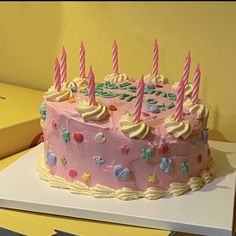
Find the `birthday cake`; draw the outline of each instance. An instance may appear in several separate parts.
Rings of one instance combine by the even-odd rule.
[[[213,162],[208,144],[208,135],[207,122],[209,113],[207,108],[198,97],[200,78],[201,73],[199,65],[195,72],[193,84],[188,82],[190,63],[190,53],[186,58],[183,77],[180,82],[171,85],[165,77],[158,73],[157,46],[155,41],[153,52],[153,73],[143,77],[137,82],[126,75],[118,72],[117,45],[113,46],[113,73],[106,76],[103,81],[95,83],[95,77],[91,68],[87,79],[85,74],[84,49],[81,45],[80,62],[80,76],[70,81],[66,81],[66,55],[64,49],[61,58],[61,64],[56,60],[54,67],[54,75],[55,83],[44,95],[44,100],[40,109],[42,117],[41,121],[44,137],[44,153],[38,161],[37,170],[41,179],[48,181],[50,186],[67,189],[72,193],[89,195],[100,198],[117,198],[121,200],[131,200],[141,198],[153,200],[169,195],[177,196],[192,190],[198,190],[205,184],[211,181],[213,176]]]

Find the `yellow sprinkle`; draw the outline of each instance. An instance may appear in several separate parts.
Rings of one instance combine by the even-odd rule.
[[[155,175],[150,175],[148,178],[148,182],[153,183],[155,183],[157,180],[157,176]]]
[[[91,175],[88,173],[84,172],[82,176],[82,178],[84,182],[88,182],[91,178]]]
[[[68,101],[68,103],[75,103],[76,102],[75,98],[70,98]]]

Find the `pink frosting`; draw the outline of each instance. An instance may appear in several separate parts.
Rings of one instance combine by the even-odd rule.
[[[103,101],[107,106],[112,105],[117,107],[117,111],[109,111],[110,115],[108,119],[104,121],[91,121],[85,122],[75,107],[78,103],[84,99],[84,95],[78,91],[74,95],[77,103],[69,103],[68,101],[58,102],[52,102],[44,100],[47,114],[43,127],[45,146],[45,160],[46,162],[47,151],[52,150],[55,154],[57,158],[56,164],[52,167],[48,166],[52,174],[60,176],[69,181],[73,181],[77,180],[84,182],[82,176],[85,172],[91,175],[90,181],[86,182],[89,186],[94,186],[100,184],[116,189],[127,187],[144,191],[149,187],[156,187],[167,190],[172,182],[179,182],[183,183],[188,182],[190,177],[199,176],[202,170],[206,169],[208,164],[208,144],[203,142],[202,137],[202,132],[205,127],[206,120],[199,120],[194,114],[186,114],[184,118],[190,121],[193,131],[191,135],[186,139],[178,138],[177,140],[172,134],[168,134],[163,125],[164,118],[175,113],[175,107],[169,110],[163,111],[157,114],[151,113],[147,113],[151,116],[142,116],[141,118],[150,126],[151,132],[144,140],[130,139],[126,134],[122,132],[119,123],[120,117],[128,112],[134,112],[134,107],[135,99],[129,102],[115,98],[96,98]],[[132,172],[131,177],[124,181],[118,181],[113,172],[116,165],[121,165],[125,168],[129,168]],[[163,157],[171,158],[173,165],[169,173],[165,173],[160,167],[160,163]],[[163,103],[168,104],[170,100],[161,96],[145,94],[143,99],[152,98],[157,100],[159,104]],[[151,160],[146,161],[141,157],[142,149],[152,148],[152,154]],[[60,135],[64,127],[70,131],[70,141],[66,143]],[[95,135],[101,131],[106,139],[105,143],[99,143],[95,142]],[[169,84],[165,84],[163,88],[156,89],[167,92],[176,93]],[[83,142],[77,142],[72,135],[79,131],[83,136]],[[189,170],[186,174],[181,172],[181,164],[187,162],[189,166]],[[129,93],[133,95],[136,94],[125,90],[111,89],[103,89],[106,91],[111,91],[119,93]],[[169,150],[165,155],[159,153],[162,144],[165,144]],[[95,156],[101,156],[105,162],[100,165],[96,165],[95,160]],[[156,175],[158,180],[154,183],[150,183],[147,178],[151,175]],[[120,147],[124,145],[129,148],[128,154],[122,154]],[[61,156],[64,156],[67,162],[64,166],[61,162]],[[70,171],[77,172],[77,176],[72,177],[69,175]],[[52,128],[52,121],[57,123],[56,128]],[[145,108],[145,104],[143,104],[143,112]],[[132,82],[132,86],[136,84]],[[194,146],[191,142],[195,142]]]

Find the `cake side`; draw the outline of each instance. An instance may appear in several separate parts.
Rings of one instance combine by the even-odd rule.
[[[131,121],[127,122],[127,114],[132,115],[137,89],[137,84],[131,80],[125,81],[100,83],[96,85],[96,94],[98,102],[104,105],[102,110],[106,109],[107,115],[106,119],[95,121],[87,120],[79,110],[77,106],[87,99],[88,91],[86,86],[75,91],[71,94],[63,101],[57,102],[49,101],[45,95],[44,104],[47,115],[42,123],[45,143],[45,164],[52,181],[52,176],[58,176],[67,182],[68,187],[78,182],[90,189],[102,186],[110,188],[115,192],[124,189],[130,189],[140,193],[140,197],[144,197],[143,193],[151,189],[162,191],[157,196],[171,193],[178,195],[190,189],[196,190],[200,188],[204,182],[209,182],[212,176],[210,153],[207,140],[207,127],[208,111],[199,100],[197,107],[190,103],[188,96],[185,96],[185,110],[182,124],[177,124],[172,120],[176,104],[176,88],[168,84],[160,84],[154,87],[146,87],[143,100],[144,106],[141,118],[145,125],[126,127]],[[140,138],[146,131],[147,135],[142,139]]]

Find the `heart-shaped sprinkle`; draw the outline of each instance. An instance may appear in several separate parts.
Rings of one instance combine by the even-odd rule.
[[[164,155],[167,154],[168,150],[169,152],[169,147],[167,145],[163,144],[162,144],[159,149],[159,153],[160,155]]]
[[[49,149],[47,153],[47,159],[46,164],[50,166],[51,167],[55,166],[57,159],[55,153],[51,150]]]
[[[121,153],[121,154],[128,155],[129,149],[126,145],[123,145],[119,147],[119,149]]]
[[[202,155],[198,155],[197,160],[199,164],[202,162]]]
[[[52,120],[52,124],[51,124],[53,129],[56,129],[57,127],[57,122],[54,120]]]
[[[83,140],[83,134],[80,132],[76,132],[76,134],[75,132],[73,136],[75,140],[76,141],[79,143],[81,143]]]
[[[95,137],[95,142],[99,143],[103,143],[106,142],[106,138],[105,138],[103,133],[102,132],[98,132]]]
[[[70,169],[69,172],[69,176],[72,178],[76,177],[78,174],[76,170],[72,169]]]
[[[132,174],[131,170],[129,168],[125,168],[121,165],[116,165],[113,171],[113,172],[115,176],[118,181],[125,181],[130,178],[130,177]]]
[[[109,105],[108,109],[112,111],[117,111],[118,110],[116,106],[112,105]]]

